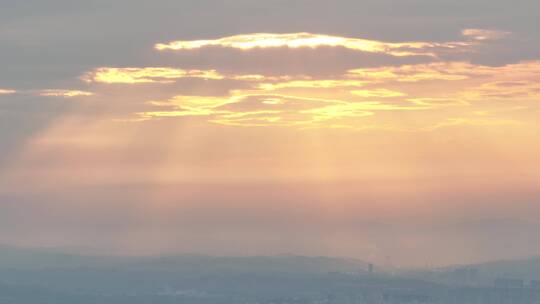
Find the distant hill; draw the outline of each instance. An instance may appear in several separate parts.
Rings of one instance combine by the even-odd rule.
[[[479,264],[470,266],[477,268],[481,277],[486,278],[497,278],[501,277],[518,278],[529,280],[540,280],[540,257],[531,257],[531,258],[497,261]]]
[[[289,255],[269,256],[233,257],[217,257],[193,255],[189,256],[172,256],[156,258],[149,258],[142,260],[141,266],[159,269],[164,268],[180,270],[207,271],[253,273],[272,273],[276,272],[283,273],[317,273],[340,272],[360,272],[365,271],[367,264],[359,260],[327,257],[313,257]]]
[[[65,253],[53,249],[41,248],[24,248],[0,245],[0,268],[42,269],[45,268],[71,268],[82,267],[105,266],[110,266],[110,264],[121,263],[123,259],[105,256],[90,256]]]
[[[471,284],[492,285],[495,280],[501,278],[518,279],[522,279],[526,282],[533,280],[540,280],[540,257],[531,257],[519,259],[503,260],[481,263],[465,265],[458,265],[449,267],[434,269],[428,269],[406,270],[399,273],[403,276],[409,277],[442,283],[459,284]]]
[[[136,257],[128,256],[107,256],[64,253],[58,250],[48,249],[30,249],[6,246],[0,246],[0,268],[33,269],[58,269],[81,268],[111,268],[148,269],[176,271],[195,271],[199,273],[216,271],[243,272],[267,272],[304,273],[351,272],[358,273],[366,270],[367,264],[361,260],[352,259],[325,257],[313,257],[293,255],[259,256],[233,257],[220,257],[190,254],[182,255]]]
[[[0,246],[0,283],[6,283],[18,286],[30,286],[54,292],[112,293],[133,292],[155,292],[171,286],[183,286],[188,289],[202,286],[211,289],[215,286],[224,286],[217,289],[222,290],[240,288],[237,282],[250,283],[263,286],[271,281],[273,286],[282,286],[287,289],[288,280],[327,276],[332,273],[360,273],[366,270],[366,263],[359,260],[323,257],[312,257],[289,255],[241,257],[216,257],[200,255],[184,255],[153,257],[90,256],[66,253],[48,249],[29,249]]]

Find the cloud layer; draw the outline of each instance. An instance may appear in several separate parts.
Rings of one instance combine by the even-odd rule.
[[[448,42],[444,43],[430,42],[415,42],[393,43],[372,40],[308,33],[304,32],[302,33],[287,33],[283,34],[267,33],[258,33],[232,36],[211,40],[175,41],[168,43],[160,43],[155,45],[156,50],[191,50],[214,46],[228,48],[232,48],[244,50],[287,47],[292,49],[301,48],[340,47],[356,51],[371,53],[380,53],[395,56],[437,56],[437,52],[450,51],[456,50],[461,51],[474,45],[474,42]],[[502,38],[504,35],[494,31],[470,30],[465,30],[463,35],[473,38],[473,40],[488,40]]]

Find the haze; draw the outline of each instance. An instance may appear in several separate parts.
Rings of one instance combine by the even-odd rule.
[[[0,243],[13,246],[53,248],[91,254],[153,255],[195,253],[222,256],[276,255],[286,253],[311,256],[351,257],[383,265],[402,266],[449,265],[534,256],[540,254],[540,64],[540,2],[485,0],[332,1],[312,0],[82,1],[53,0],[47,1],[0,1]]]

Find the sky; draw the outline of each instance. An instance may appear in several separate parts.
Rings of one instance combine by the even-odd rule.
[[[540,159],[540,1],[473,0],[469,1],[431,0],[308,0],[86,1],[50,0],[0,1],[0,243],[17,246],[63,248],[85,253],[135,255],[197,253],[216,255],[254,255],[293,254],[353,257],[396,267],[436,266],[540,255]]]

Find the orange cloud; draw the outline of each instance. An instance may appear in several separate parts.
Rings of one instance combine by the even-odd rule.
[[[404,96],[407,94],[398,91],[394,91],[382,88],[380,89],[375,89],[355,90],[351,91],[351,94],[362,97],[377,97],[381,98],[400,97]]]
[[[481,71],[473,69],[475,66],[469,63],[461,62],[437,62],[436,63],[396,66],[398,67],[388,67],[353,69],[348,72],[350,78],[356,78],[373,82],[395,81],[402,82],[416,82],[430,80],[445,80],[447,81],[468,79],[470,76],[482,73]]]
[[[471,39],[479,41],[483,41],[498,40],[502,39],[511,34],[510,32],[504,31],[491,30],[479,29],[466,29],[462,31],[462,35]]]
[[[484,83],[477,87],[472,88],[462,93],[465,98],[472,100],[503,100],[508,99],[531,100],[538,100],[540,97],[540,82],[513,80],[515,81],[499,81]]]
[[[312,79],[310,80],[293,80],[280,82],[268,83],[261,83],[256,87],[259,89],[271,91],[274,90],[289,88],[310,88],[314,89],[319,88],[340,88],[363,87],[367,82],[363,81],[348,79]]]
[[[512,125],[514,126],[523,124],[518,121],[509,119],[495,118],[481,118],[459,117],[449,118],[443,121],[432,126],[427,127],[423,130],[431,131],[443,128],[459,126],[467,125],[472,126],[497,126]]]
[[[454,81],[472,79],[478,79],[490,77],[502,77],[514,79],[528,79],[535,78],[540,76],[540,61],[528,61],[497,67],[477,65],[467,62],[437,62],[426,64],[406,65],[394,67],[386,67],[355,69],[348,71],[348,77],[354,79],[359,79],[372,82],[392,81],[403,82],[415,82],[435,80]]]

